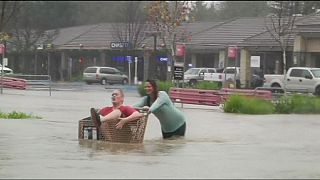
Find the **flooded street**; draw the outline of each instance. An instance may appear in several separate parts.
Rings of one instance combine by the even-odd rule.
[[[106,89],[102,86],[93,86],[85,89],[53,91],[50,98],[48,91],[26,91],[5,89],[4,94],[0,94],[0,111],[4,112],[19,111],[42,117],[42,119],[25,119],[21,120],[5,119],[0,119],[0,178],[6,179],[15,178],[170,178],[320,178],[320,120],[319,115],[240,115],[223,113],[218,107],[187,105],[181,108],[180,103],[176,105],[188,116],[186,138],[171,140],[162,140],[159,121],[153,115],[149,116],[144,143],[140,144],[126,144],[87,140],[78,140],[78,121],[88,116],[90,107],[100,108],[111,104],[110,100],[112,89]],[[125,104],[129,105],[135,102],[140,98],[136,91],[130,90],[125,90]]]

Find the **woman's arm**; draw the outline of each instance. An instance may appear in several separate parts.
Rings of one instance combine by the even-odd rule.
[[[144,96],[141,100],[133,105],[132,106],[132,107],[137,108],[143,108],[141,107],[146,106],[147,102],[147,96]]]
[[[158,97],[151,106],[149,110],[149,113],[151,113],[155,111],[167,102],[167,96],[168,96],[166,92],[162,91],[160,91]]]

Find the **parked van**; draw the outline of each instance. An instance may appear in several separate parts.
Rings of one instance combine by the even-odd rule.
[[[126,84],[128,83],[128,79],[127,75],[123,74],[122,72],[115,68],[111,67],[104,67],[92,66],[86,68],[83,73],[83,80],[88,84],[95,83],[99,83],[103,85],[107,84],[105,83],[114,84]]]
[[[188,83],[191,86],[195,85],[197,82],[205,80],[204,79],[204,73],[215,73],[217,72],[215,68],[189,68],[184,74],[184,83]]]

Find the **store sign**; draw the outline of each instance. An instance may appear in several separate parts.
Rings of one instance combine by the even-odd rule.
[[[165,56],[157,56],[157,61],[160,62],[168,62],[169,58]]]
[[[183,80],[184,72],[184,67],[182,66],[174,66],[174,80]]]
[[[119,48],[128,48],[129,46],[129,42],[111,42],[110,45],[110,47],[114,49]]]
[[[0,44],[0,54],[3,54],[5,50],[5,48],[4,44]]]
[[[251,60],[250,66],[253,67],[260,67],[260,56],[251,56],[250,60]]]

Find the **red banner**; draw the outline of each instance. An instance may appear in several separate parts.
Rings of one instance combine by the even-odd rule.
[[[237,47],[229,47],[228,50],[228,58],[235,58],[237,54]]]
[[[0,44],[0,54],[3,54],[5,50],[5,46],[2,44]]]
[[[176,56],[184,56],[185,54],[185,45],[176,45]]]

